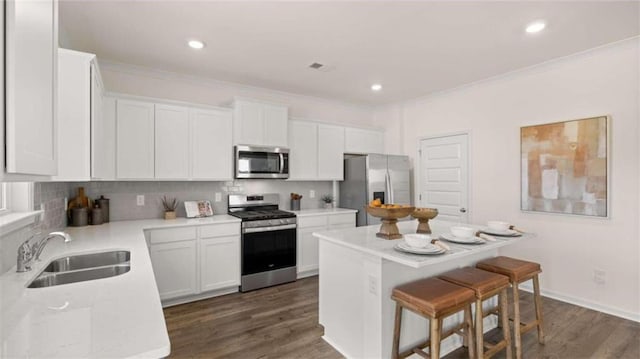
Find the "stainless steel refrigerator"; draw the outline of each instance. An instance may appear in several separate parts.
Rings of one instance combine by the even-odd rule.
[[[380,198],[382,203],[411,204],[410,185],[410,173],[409,158],[405,156],[371,154],[344,159],[344,181],[339,184],[339,207],[358,210],[356,221],[357,226],[380,224],[380,219],[367,214],[364,208],[368,203],[376,198]]]

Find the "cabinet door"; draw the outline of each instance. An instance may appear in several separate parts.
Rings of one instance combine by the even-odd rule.
[[[106,147],[108,146],[106,142],[106,129],[104,117],[104,91],[97,66],[92,62],[90,67],[91,75],[91,98],[90,107],[91,129],[91,177],[98,179],[108,179],[113,178],[113,171],[109,177],[107,169]]]
[[[318,126],[314,123],[310,122],[296,121],[289,121],[290,131],[290,137],[289,141],[290,149],[289,160],[290,180],[317,180],[317,160],[318,156],[317,137]]]
[[[57,113],[58,135],[57,139],[58,157],[58,174],[51,179],[57,181],[89,181],[91,164],[91,103],[93,95],[90,60],[92,55],[63,49],[59,49],[58,54]]]
[[[201,268],[200,277],[200,292],[232,287],[240,285],[240,236],[227,236],[225,237],[200,239],[200,264]]]
[[[189,109],[185,107],[155,104],[155,178],[162,179],[187,179],[189,175]]]
[[[191,179],[226,180],[233,178],[232,117],[231,112],[199,109],[192,109],[190,113],[191,143]]]
[[[157,284],[160,296],[162,300],[184,296],[197,293],[196,270],[196,240],[177,242],[159,244],[154,244],[150,246],[150,255]]]
[[[352,128],[345,128],[345,153],[360,153],[364,154],[369,153],[384,153],[384,134],[380,131]]]
[[[92,120],[92,174],[92,178],[107,180],[116,178],[116,99],[111,97],[95,96]]]
[[[5,16],[5,122],[6,172],[11,173],[42,175],[57,175],[56,119],[57,67],[57,50],[58,46],[57,31],[57,0],[43,1],[5,1]]]
[[[234,118],[234,132],[235,144],[259,145],[263,144],[264,126],[262,115],[262,108],[260,104],[242,101],[237,101],[234,105],[235,109]]]
[[[116,157],[117,161],[117,177],[121,179],[150,179],[154,178],[154,105],[150,103],[126,100],[117,100],[117,107],[116,123],[117,133]]]
[[[318,179],[331,180],[344,180],[344,143],[345,133],[343,127],[326,125],[318,125]]]
[[[318,270],[319,266],[319,261],[318,257],[319,249],[318,238],[311,234],[315,232],[326,230],[326,226],[321,227],[315,227],[299,228],[297,233],[298,237],[298,256],[297,269],[298,273],[301,273]]]
[[[277,146],[288,147],[288,108],[284,106],[270,105],[266,104],[262,106],[262,113],[264,129],[264,145],[271,146]]]

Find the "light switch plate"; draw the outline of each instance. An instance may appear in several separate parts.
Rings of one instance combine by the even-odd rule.
[[[309,195],[310,198],[315,198],[315,190],[310,190]]]
[[[216,192],[215,195],[215,202],[221,202],[222,199],[221,198],[222,196],[220,192]]]

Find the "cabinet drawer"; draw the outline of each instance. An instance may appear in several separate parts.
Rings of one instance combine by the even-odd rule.
[[[355,214],[353,213],[348,213],[344,214],[340,214],[334,215],[329,216],[329,224],[330,226],[334,225],[349,224],[353,224],[355,227]]]
[[[200,233],[200,238],[210,238],[226,236],[239,236],[241,233],[240,223],[224,223],[226,224],[207,225],[199,227]]]
[[[196,239],[196,227],[185,227],[183,228],[159,229],[149,231],[149,242],[153,244],[191,240]]]
[[[318,216],[302,217],[298,218],[298,227],[300,228],[315,227],[322,227],[327,226],[327,216],[325,215],[322,215]]]

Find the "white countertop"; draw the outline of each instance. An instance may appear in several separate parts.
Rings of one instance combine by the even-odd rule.
[[[0,337],[2,341],[0,357],[5,358],[25,357],[68,358],[125,358],[136,357],[157,358],[167,356],[170,352],[170,345],[161,304],[143,231],[147,229],[240,222],[237,218],[225,214],[199,219],[119,221],[101,225],[78,228],[66,228],[75,240],[66,244],[57,238],[50,241],[42,253],[41,261],[34,263],[32,271],[17,274],[14,267],[0,277]],[[39,274],[51,260],[62,256],[111,250],[127,250],[131,252],[131,270],[124,274],[109,278],[43,288],[27,289],[26,285]]]
[[[502,237],[494,236],[496,242],[488,241],[483,244],[462,245],[444,241],[451,249],[444,254],[438,255],[417,255],[397,251],[392,247],[404,239],[390,240],[376,237],[376,233],[379,231],[380,225],[371,225],[371,226],[316,232],[312,234],[320,239],[334,243],[394,262],[415,268],[419,268],[484,251],[491,250],[508,245],[524,238],[533,237],[532,233],[519,237]],[[459,224],[451,222],[434,220],[429,222],[432,232],[432,237],[437,238],[442,234],[449,233],[449,228]],[[418,225],[418,220],[398,222],[399,231],[403,234],[415,233]],[[483,226],[464,224],[479,229]]]
[[[328,209],[321,208],[317,209],[306,209],[295,211],[290,211],[296,214],[296,216],[301,217],[319,215],[330,215],[350,213],[357,213],[357,210],[351,209],[338,208],[334,208]]]

